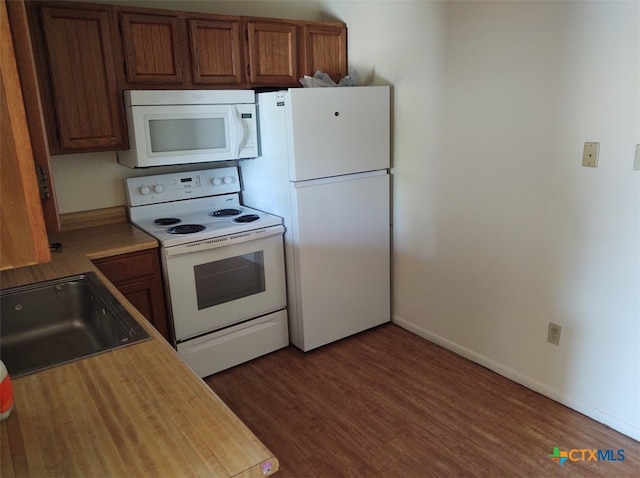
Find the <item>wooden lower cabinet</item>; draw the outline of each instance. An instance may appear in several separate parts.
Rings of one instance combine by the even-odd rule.
[[[118,255],[92,261],[96,266],[169,342],[172,343],[172,331],[167,319],[166,307],[158,249],[148,249],[148,250]]]

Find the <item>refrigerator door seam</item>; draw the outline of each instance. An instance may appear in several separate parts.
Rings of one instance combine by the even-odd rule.
[[[377,170],[349,174],[345,175],[332,176],[321,178],[298,181],[291,181],[295,188],[308,187],[339,182],[357,180],[372,177],[380,176],[389,174],[387,169],[383,169]]]

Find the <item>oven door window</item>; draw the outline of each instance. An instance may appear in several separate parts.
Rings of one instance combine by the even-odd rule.
[[[194,266],[197,302],[198,311],[204,309],[249,296],[260,293],[265,291],[265,278],[264,255],[262,251],[258,251],[199,265]]]

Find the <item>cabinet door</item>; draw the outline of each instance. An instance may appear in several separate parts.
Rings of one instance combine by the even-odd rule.
[[[242,61],[240,43],[240,21],[216,21],[191,19],[189,23],[192,67],[194,84],[220,84],[231,85],[243,83]]]
[[[0,42],[2,46],[2,53],[0,57],[0,123],[2,127],[0,138],[0,214],[0,269],[13,268],[50,261],[50,256],[46,232],[37,187],[30,139],[10,30],[8,21],[5,1],[0,2]]]
[[[6,4],[10,23],[21,87],[22,91],[27,91],[31,94],[23,96],[33,155],[39,183],[40,196],[46,228],[49,233],[57,233],[60,229],[60,225],[52,178],[49,154],[47,143],[45,122],[41,110],[41,97],[38,90],[38,82],[26,6],[23,2],[10,1]]]
[[[131,303],[161,334],[167,341],[171,341],[168,328],[164,306],[164,296],[161,282],[155,279],[147,279],[141,281],[123,284],[117,287],[120,291]]]
[[[327,73],[333,80],[337,82],[347,74],[347,50],[346,25],[332,25],[314,24],[303,27],[303,70],[302,74],[312,76],[319,70]]]
[[[96,266],[168,341],[172,341],[170,329],[167,319],[166,308],[159,256],[157,248],[142,251],[118,255],[92,261]]]
[[[183,82],[183,70],[181,62],[178,18],[174,16],[126,13],[122,12],[121,21],[127,80],[131,83],[166,84],[175,84]]]
[[[247,27],[249,78],[250,83],[254,85],[283,86],[292,86],[298,84],[298,66],[297,25],[288,23],[247,21]]]
[[[111,46],[110,24],[108,11],[82,10],[46,7],[41,9],[41,14],[53,96],[59,141],[60,145],[51,145],[52,152],[74,152],[81,150],[116,149],[124,143],[125,134]]]

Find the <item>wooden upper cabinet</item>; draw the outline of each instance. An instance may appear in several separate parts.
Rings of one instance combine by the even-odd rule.
[[[293,86],[298,85],[299,74],[298,63],[298,44],[297,39],[298,25],[284,22],[263,22],[252,19],[246,21],[247,37],[247,50],[249,83],[258,86]]]
[[[240,21],[219,21],[196,19],[189,19],[189,27],[193,83],[197,85],[213,84],[218,85],[239,85],[244,82],[243,65],[241,51],[241,32]]]
[[[20,81],[8,18],[5,0],[0,1],[0,42],[2,49],[0,56],[0,123],[2,127],[0,138],[0,221],[0,270],[8,269],[50,261],[48,242],[38,191],[30,138]]]
[[[50,161],[41,98],[39,91],[38,82],[29,25],[27,8],[24,2],[11,1],[6,4],[10,23],[18,71],[22,91],[29,92],[29,94],[23,95],[25,110],[39,186],[41,203],[47,232],[58,232],[60,228],[55,192],[52,180]]]
[[[52,92],[48,92],[54,105],[55,124],[48,123],[51,154],[86,150],[114,149],[126,142],[119,90],[117,86],[113,60],[110,21],[108,11],[44,7],[40,9],[49,76]],[[52,142],[52,133],[57,132]]]
[[[325,71],[336,81],[347,74],[346,24],[256,17],[245,17],[100,4],[33,0],[26,2],[43,112],[51,154],[127,149],[128,145],[122,89],[171,89],[281,87],[299,87],[299,77]]]
[[[302,60],[303,68],[302,75],[312,76],[319,70],[327,73],[333,80],[337,82],[342,78],[347,75],[347,32],[346,25],[342,24],[308,24],[303,27],[303,49]]]
[[[184,81],[183,70],[181,60],[179,27],[177,16],[127,13],[122,12],[120,16],[122,32],[123,48],[126,67],[126,76],[129,83],[170,84],[179,84]]]

